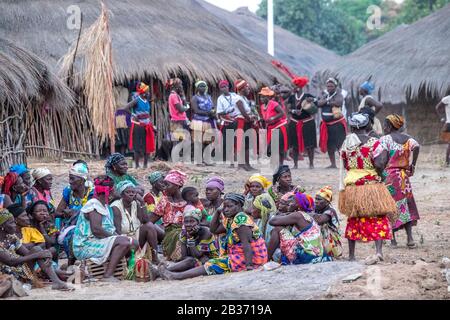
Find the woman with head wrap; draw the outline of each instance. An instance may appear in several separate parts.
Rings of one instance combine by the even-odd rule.
[[[242,211],[242,207],[244,203],[244,195],[233,193],[229,193],[225,195],[223,210],[217,211],[212,219],[210,228],[211,232],[218,235],[223,234],[220,243],[220,257],[208,260],[204,265],[183,272],[177,273],[171,272],[164,268],[161,268],[161,276],[166,279],[174,279],[178,280],[205,275],[221,274],[231,272],[236,272],[248,270],[252,270],[261,266],[267,262],[267,251],[265,243],[260,231],[253,219]]]
[[[384,130],[386,135],[380,138],[380,143],[375,155],[377,164],[384,169],[384,182],[396,203],[398,219],[392,223],[393,234],[392,245],[397,245],[395,237],[395,232],[400,229],[404,228],[407,235],[407,243],[408,247],[412,248],[416,247],[412,234],[412,226],[417,224],[417,220],[420,218],[413,194],[410,178],[415,172],[415,168],[419,154],[420,146],[418,142],[407,134],[400,132],[400,130],[404,125],[404,118],[398,115],[394,114],[386,117]]]
[[[200,223],[202,216],[202,211],[192,206],[186,206],[184,213],[184,221],[179,241],[181,245],[182,260],[167,267],[162,264],[159,268],[159,274],[167,274],[166,270],[171,273],[180,273],[198,267],[202,267],[204,263],[211,259],[219,257],[219,247],[216,239],[207,226],[202,226]]]
[[[165,234],[162,243],[164,256],[168,259],[174,261],[178,261],[181,257],[181,251],[178,241],[183,222],[183,213],[187,203],[182,197],[181,190],[187,181],[187,175],[180,171],[176,170],[172,170],[167,173],[164,179],[166,187],[162,197],[149,219],[153,223],[155,223],[162,218]]]
[[[17,164],[10,167],[9,172],[13,173],[17,173],[18,175],[22,177],[23,181],[27,186],[31,188],[32,184],[30,171],[29,170],[25,164]]]
[[[161,241],[164,236],[164,231],[149,221],[150,216],[147,214],[145,203],[140,197],[137,197],[137,191],[135,186],[129,181],[122,181],[116,186],[116,190],[121,198],[113,202],[111,205],[114,215],[114,223],[116,231],[118,234],[131,237],[138,241],[140,249],[143,249],[146,244],[150,245],[152,260],[153,263],[158,264],[159,260],[157,254],[157,249],[158,241]]]
[[[81,210],[74,233],[73,242],[73,253],[78,260],[84,260],[88,259],[98,265],[103,265],[109,258],[109,262],[104,273],[103,280],[109,282],[120,281],[114,277],[114,272],[118,264],[132,249],[136,249],[138,245],[137,241],[131,237],[121,235],[117,233],[114,223],[114,214],[109,204],[113,197],[114,183],[110,177],[106,176],[99,176],[94,181],[94,197],[85,204]]]
[[[348,135],[343,144],[341,151],[341,176],[339,202],[339,211],[348,217],[345,235],[349,243],[349,259],[354,261],[356,241],[375,241],[376,255],[368,258],[367,263],[374,263],[383,260],[382,248],[383,240],[391,239],[391,229],[388,216],[395,213],[397,209],[395,203],[390,195],[388,190],[382,182],[380,174],[383,169],[374,161],[379,144],[378,139],[369,137],[365,131],[369,122],[369,118],[366,114],[354,113],[348,118],[352,133]],[[347,173],[344,180],[344,169]]]
[[[205,192],[206,198],[201,200],[206,211],[206,216],[203,217],[201,223],[203,225],[209,226],[212,217],[217,210],[217,209],[221,207],[223,203],[223,197],[222,197],[225,187],[223,179],[219,177],[211,177],[206,181]]]
[[[329,78],[326,83],[327,88],[324,92],[322,98],[318,100],[317,105],[321,109],[322,121],[320,127],[320,148],[323,153],[328,152],[329,157],[331,164],[328,168],[337,168],[336,164],[335,153],[341,148],[342,144],[345,139],[347,130],[347,124],[342,112],[342,107],[344,102],[344,98],[338,85],[338,81],[334,78]]]
[[[330,257],[335,258],[342,255],[342,249],[339,219],[335,210],[331,204],[333,194],[330,186],[325,186],[316,193],[315,200],[315,211],[312,215],[313,219],[317,222],[321,229],[322,237],[325,251]]]
[[[243,208],[245,213],[251,214],[253,205],[253,202],[256,197],[262,194],[266,193],[267,188],[272,184],[268,179],[263,176],[258,174],[254,174],[249,178],[245,184],[244,188],[245,202]]]
[[[189,133],[189,125],[187,116],[186,112],[189,108],[184,94],[182,81],[178,78],[174,78],[169,80],[168,86],[171,90],[168,102],[170,118],[170,127],[171,137],[172,141],[176,143],[180,141],[185,139],[187,131]]]
[[[281,104],[277,101],[275,92],[267,87],[263,87],[259,93],[261,100],[260,111],[267,130],[267,142],[268,154],[271,155],[271,149],[273,148],[278,151],[279,157],[279,164],[283,164],[288,147],[287,124],[287,118],[286,113]],[[276,146],[272,146],[272,134],[275,129],[278,129],[278,141],[274,142]]]
[[[33,177],[34,184],[30,192],[33,197],[33,202],[40,200],[46,201],[49,206],[51,215],[55,214],[55,203],[51,191],[53,180],[53,176],[51,172],[46,168],[38,168],[31,171],[32,179]]]
[[[122,181],[130,181],[136,186],[139,184],[134,177],[128,174],[128,164],[126,158],[122,154],[118,153],[114,153],[109,156],[105,165],[106,174],[112,179],[115,185]]]
[[[277,205],[281,197],[285,194],[294,190],[303,192],[304,188],[299,186],[295,187],[292,183],[292,178],[290,169],[288,165],[280,165],[273,176],[273,185],[268,189],[268,193],[270,194]]]
[[[268,245],[271,236],[272,226],[268,225],[268,221],[269,221],[271,217],[275,215],[277,211],[276,205],[271,196],[267,193],[263,193],[263,194],[256,196],[253,201],[252,205],[251,214],[255,221],[263,236],[263,237]]]
[[[36,287],[42,287],[42,283],[38,279],[34,272],[32,271],[37,263],[41,269],[52,282],[52,289],[66,291],[71,290],[58,276],[52,266],[52,253],[48,250],[44,250],[40,247],[36,246],[29,250],[24,246],[16,234],[17,228],[13,215],[7,209],[0,209],[0,273],[12,275],[18,280],[32,284]]]
[[[147,168],[148,156],[156,150],[155,145],[155,129],[151,121],[150,89],[148,85],[142,82],[137,84],[136,92],[138,96],[121,109],[131,113],[131,123],[129,145],[130,150],[134,151],[135,168],[139,168],[139,164],[140,156],[143,155],[144,159],[144,169]]]
[[[371,95],[375,88],[373,83],[369,82],[370,81],[366,81],[359,87],[359,93],[362,98],[359,106],[357,111],[361,111],[364,107],[368,107],[374,111],[375,115],[378,114],[383,107],[383,104],[374,99],[375,98]],[[379,119],[375,117],[373,121],[373,129],[377,135],[383,135],[383,129],[381,123]]]
[[[208,93],[208,87],[205,81],[200,81],[195,82],[195,95],[192,96],[191,103],[193,115],[191,123],[191,127],[194,143],[200,144],[203,148],[215,140],[217,127],[215,117],[216,119],[216,111],[211,97]]]
[[[292,82],[295,86],[294,93],[290,99],[290,121],[288,126],[289,144],[293,151],[294,169],[298,169],[298,160],[303,158],[303,154],[306,149],[308,156],[310,169],[314,168],[314,149],[317,148],[316,125],[314,114],[317,112],[317,107],[315,103],[317,100],[314,96],[308,93],[304,92],[303,88],[308,84],[309,80],[307,77],[297,77],[292,80]]]
[[[8,172],[4,178],[4,180],[2,189],[2,193],[7,196],[8,196],[10,200],[14,203],[20,204],[22,207],[27,208],[33,201],[33,194],[31,191],[29,186],[25,184],[23,178],[18,173]]]
[[[153,188],[144,196],[144,200],[147,206],[147,212],[154,212],[156,207],[160,200],[162,196],[166,186],[164,180],[164,174],[159,171],[153,171],[147,178]]]
[[[280,231],[277,236],[282,255],[281,256],[281,263],[285,265],[290,264],[305,264],[332,261],[323,248],[321,231],[319,226],[310,215],[314,210],[314,199],[308,194],[298,192],[293,196],[289,196],[290,206],[293,205],[296,210],[286,215],[276,215],[269,220],[269,224],[275,227]]]
[[[248,136],[244,137],[244,133],[253,128],[253,127],[258,121],[257,117],[253,114],[248,97],[250,93],[250,89],[249,84],[244,80],[240,79],[235,81],[235,88],[237,93],[238,93],[236,105],[237,110],[235,131],[236,129],[236,146],[235,150],[238,157],[238,167],[248,171],[254,171],[255,169],[250,166],[250,144],[251,142]],[[226,154],[235,154],[233,153],[228,153],[228,149]],[[256,146],[252,146],[253,149]],[[241,153],[245,153],[242,156]]]

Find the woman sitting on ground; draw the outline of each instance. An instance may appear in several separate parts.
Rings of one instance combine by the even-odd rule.
[[[161,199],[163,195],[163,191],[165,190],[166,186],[164,179],[164,175],[159,171],[154,171],[148,176],[148,180],[151,184],[152,188],[148,193],[144,195],[144,200],[147,206],[147,212],[154,212],[157,205]]]
[[[27,209],[27,212],[31,219],[31,227],[35,229],[35,233],[41,234],[45,241],[45,245],[44,249],[49,249],[56,257],[57,250],[54,248],[57,243],[57,237],[59,233],[53,222],[53,221],[49,213],[49,206],[44,200],[40,200],[33,203],[32,206]],[[27,233],[22,230],[23,239],[22,239],[25,244],[30,242],[33,236],[29,237]]]
[[[281,197],[285,194],[289,192],[293,192],[298,191],[303,192],[304,188],[297,186],[297,187],[292,184],[292,177],[290,169],[288,165],[281,165],[273,175],[273,185],[268,189],[268,193],[270,194],[277,205]]]
[[[223,220],[221,223],[221,212],[219,209],[212,218],[210,230],[213,234],[225,234],[221,240],[220,257],[215,259],[208,260],[204,265],[182,272],[171,272],[166,269],[162,268],[161,273],[162,278],[170,280],[174,279],[179,280],[205,275],[221,274],[231,272],[236,272],[248,270],[252,270],[263,265],[267,262],[267,249],[263,238],[258,228],[251,217],[244,213],[242,207],[245,201],[244,196],[234,193],[229,193],[224,197],[223,212]]]
[[[121,199],[114,201],[111,205],[114,215],[114,225],[118,234],[129,236],[138,241],[140,248],[144,248],[144,246],[147,242],[150,246],[152,254],[152,262],[158,265],[159,261],[157,254],[157,248],[158,242],[162,241],[164,234],[163,230],[149,221],[150,217],[146,210],[145,203],[137,197],[136,187],[130,181],[121,181],[116,187],[117,191],[120,195]]]
[[[7,209],[14,217],[17,228],[16,232],[16,236],[21,240],[23,245],[28,249],[38,246],[44,249],[46,248],[45,239],[41,232],[36,228],[32,224],[31,218],[26,210],[19,204],[11,204]]]
[[[203,205],[206,211],[206,215],[202,217],[201,224],[209,227],[212,218],[215,212],[222,206],[223,202],[223,197],[222,197],[224,190],[224,181],[219,177],[213,177],[208,179],[206,183],[206,187],[205,191],[206,199],[201,199]]]
[[[323,262],[332,260],[326,253],[323,247],[320,227],[309,214],[314,211],[314,201],[312,197],[303,193],[296,193],[290,197],[290,205],[293,205],[296,210],[288,215],[278,215],[273,217],[268,223],[275,227],[280,226],[285,227],[278,233],[281,252],[282,252],[281,263],[285,265],[290,264],[303,264]]]
[[[31,174],[29,170],[25,164],[16,164],[12,166],[11,166],[9,170],[9,172],[13,173],[17,173],[22,179],[26,186],[27,185],[31,190],[32,185],[32,181]]]
[[[255,221],[263,236],[267,244],[269,244],[272,231],[273,227],[267,223],[277,212],[277,208],[273,199],[268,193],[263,193],[263,194],[256,196],[252,204],[251,214]]]
[[[206,217],[207,213],[203,206],[203,204],[200,200],[199,197],[199,193],[196,187],[188,186],[183,188],[182,192],[182,196],[183,200],[185,200],[187,204],[188,205],[192,206],[200,210],[203,216]]]
[[[109,261],[102,280],[111,282],[120,281],[114,277],[114,271],[121,260],[129,253],[131,249],[136,249],[138,245],[137,241],[130,237],[126,236],[122,236],[117,233],[114,224],[114,215],[112,210],[108,203],[113,198],[113,180],[107,176],[99,176],[94,181],[94,198],[88,201],[81,211],[77,221],[73,239],[73,250],[75,257],[79,260],[89,259],[94,263],[98,265],[103,265],[108,259]]]
[[[12,203],[20,204],[23,208],[27,208],[30,204],[31,206],[33,196],[30,193],[30,188],[24,183],[23,179],[19,174],[10,172],[9,171],[4,178],[3,186],[2,191],[3,194],[8,196]]]
[[[183,227],[180,236],[182,259],[181,261],[170,266],[160,265],[159,270],[161,275],[163,273],[165,268],[170,272],[176,273],[186,271],[202,265],[210,259],[217,258],[219,257],[219,248],[218,243],[214,236],[210,231],[208,227],[199,225],[203,215],[200,210],[192,206],[185,207]]]
[[[187,180],[187,175],[184,173],[177,170],[171,170],[164,179],[166,186],[164,194],[157,206],[155,210],[150,217],[150,222],[155,223],[162,217],[165,235],[162,243],[164,256],[170,260],[177,261],[181,259],[181,249],[178,242],[183,222],[183,213],[187,203],[182,197],[181,190]]]
[[[17,279],[23,282],[33,283],[36,287],[39,283],[36,276],[32,271],[37,262],[40,268],[49,278],[52,282],[52,289],[61,290],[70,290],[68,286],[59,278],[52,267],[52,253],[48,250],[44,250],[38,246],[36,246],[29,250],[24,246],[16,234],[17,228],[13,215],[6,209],[0,210],[0,273],[13,275]]]
[[[252,214],[253,202],[256,197],[266,192],[266,189],[272,184],[269,180],[263,176],[258,174],[254,174],[247,181],[244,187],[245,202],[243,208],[245,213]]]
[[[31,191],[33,195],[33,202],[40,200],[46,201],[50,209],[50,214],[53,216],[55,213],[55,204],[54,199],[52,195],[51,190],[53,182],[53,176],[51,172],[46,168],[37,168],[32,171],[32,176],[34,180],[34,184]]]
[[[130,181],[136,186],[139,184],[135,178],[127,173],[128,171],[128,165],[127,161],[123,155],[119,153],[112,153],[109,157],[105,165],[106,175],[110,177],[113,181],[115,187],[120,181]]]
[[[330,186],[326,186],[317,193],[315,197],[315,211],[312,215],[313,219],[318,223],[321,228],[322,237],[325,251],[331,257],[336,258],[342,255],[342,248],[341,237],[339,227],[339,220],[336,211],[331,205],[332,197],[332,191]]]

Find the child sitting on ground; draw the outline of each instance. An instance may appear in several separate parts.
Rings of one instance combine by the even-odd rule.
[[[184,187],[181,194],[184,201],[185,200],[186,201],[188,206],[190,205],[201,211],[202,217],[201,222],[205,221],[208,215],[199,197],[199,193],[197,189],[194,187],[187,186],[189,187]]]
[[[339,220],[336,211],[331,205],[332,197],[332,191],[330,186],[326,186],[317,193],[315,197],[315,211],[312,215],[313,219],[318,223],[321,228],[321,232],[325,251],[331,257],[336,258],[342,255],[343,249],[342,251],[341,237],[339,229]]]

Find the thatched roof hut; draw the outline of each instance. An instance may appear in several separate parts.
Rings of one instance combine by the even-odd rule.
[[[384,102],[389,102],[393,104],[404,102],[408,100],[417,100],[421,95],[432,98],[443,97],[450,89],[450,4],[409,26],[401,26],[394,30],[367,44],[343,58],[332,67],[322,73],[323,76],[334,74],[349,88],[355,88],[370,77],[377,87],[378,93]]]
[[[284,64],[292,68],[292,71],[300,75],[305,75],[312,76],[319,70],[324,67],[334,64],[340,58],[337,54],[313,42],[298,36],[278,26],[274,26],[275,40],[275,59],[279,60]],[[245,8],[240,8],[232,12],[224,10],[202,0],[198,0],[205,8],[221,20],[226,22],[235,27],[259,49],[263,52],[267,52],[267,21],[259,17]]]
[[[39,112],[45,112],[49,109],[67,110],[73,103],[72,92],[59,78],[50,71],[46,63],[35,55],[27,51],[8,40],[0,37],[0,153],[0,174],[7,170],[10,165],[16,162],[25,162],[25,156],[24,144],[26,125],[32,120],[27,118],[27,114],[31,109],[35,109]]]
[[[241,77],[246,79],[255,87],[257,82],[272,83],[274,76],[283,81],[285,76],[270,64],[270,56],[260,52],[246,42],[247,40],[227,24],[223,23],[193,0],[125,0],[105,0],[106,4],[111,13],[110,20],[116,83],[123,83],[131,79],[155,78],[164,81],[175,74],[184,74],[192,81],[200,78],[214,84],[221,78],[235,79]],[[66,12],[75,5],[79,7],[83,15],[83,29],[92,24],[99,15],[101,8],[99,0],[90,0],[80,1],[66,0],[56,1],[8,0],[2,4],[0,16],[0,36],[6,34],[13,40],[39,55],[51,65],[56,66],[57,61],[67,52],[70,45],[74,43],[78,35],[78,30],[69,28],[73,16]],[[76,85],[81,83],[79,77]]]

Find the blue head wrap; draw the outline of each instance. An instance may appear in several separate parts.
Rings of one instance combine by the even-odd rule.
[[[371,94],[375,88],[374,84],[368,81],[366,81],[359,87],[367,91],[369,93],[367,94]]]
[[[19,174],[17,175],[21,175],[29,171],[25,164],[16,164],[12,166],[11,166],[9,170],[9,172]]]

